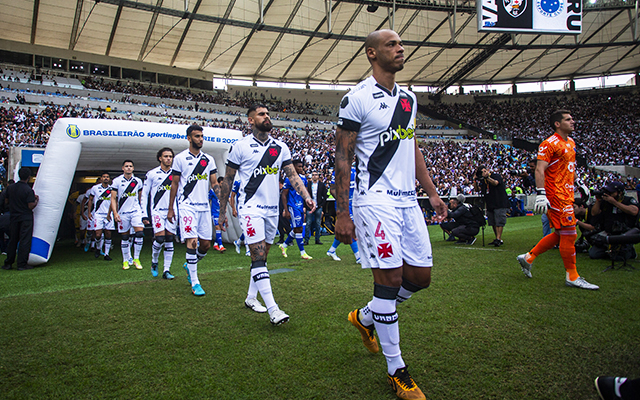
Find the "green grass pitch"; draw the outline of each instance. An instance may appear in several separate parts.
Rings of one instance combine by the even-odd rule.
[[[343,262],[335,262],[325,255],[333,237],[322,237],[323,245],[306,246],[313,260],[300,260],[296,246],[290,248],[286,260],[274,246],[268,260],[269,270],[288,268],[294,271],[271,275],[276,301],[292,317],[288,324],[273,328],[266,314],[255,314],[243,306],[249,279],[249,258],[236,253],[231,244],[224,255],[211,250],[198,267],[206,297],[192,296],[183,268],[185,245],[177,244],[172,271],[177,278],[171,282],[150,276],[150,244],[148,237],[141,258],[145,269],[122,271],[119,243],[112,252],[113,262],[102,261],[64,241],[57,244],[49,264],[29,271],[0,271],[0,399],[65,399],[140,398],[163,399],[395,399],[386,382],[384,356],[367,353],[356,330],[347,321],[347,313],[371,300],[373,284],[370,272],[356,264],[350,248],[342,244],[337,251]],[[640,376],[640,262],[633,261],[636,271],[617,270],[602,272],[610,262],[590,259],[585,253],[577,255],[578,273],[601,287],[597,292],[565,287],[565,274],[558,250],[549,251],[535,260],[532,280],[523,276],[515,257],[531,248],[542,237],[539,216],[508,219],[502,247],[482,246],[482,237],[471,247],[444,241],[439,226],[429,227],[434,254],[433,285],[399,306],[401,346],[408,368],[428,399],[597,399],[592,380],[599,375]],[[485,233],[486,243],[495,239],[489,227]]]

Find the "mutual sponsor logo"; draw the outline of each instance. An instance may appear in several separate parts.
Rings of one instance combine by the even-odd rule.
[[[260,167],[260,166],[256,168],[255,167],[253,174],[254,178],[260,175],[274,175],[278,173],[280,168],[276,167],[268,167],[270,166],[264,167]]]
[[[387,195],[399,197],[397,196],[415,196],[417,191],[413,190],[396,190],[388,189],[387,191]]]
[[[137,196],[137,193],[135,192],[127,192],[122,194],[122,197],[133,197]]]
[[[395,130],[390,127],[387,131],[380,133],[380,141],[382,147],[387,143],[396,140],[412,139],[414,136],[414,129],[412,128],[405,129],[400,126]]]
[[[74,139],[78,138],[79,137],[81,132],[77,125],[71,124],[66,128],[66,132],[68,136]]]
[[[536,7],[539,13],[545,17],[549,18],[553,18],[559,15],[563,12],[564,6],[564,2],[561,0],[536,0]]]
[[[249,145],[251,146],[249,147],[259,147],[259,145],[255,143],[253,143]]]
[[[511,16],[515,18],[519,17],[525,10],[527,6],[527,0],[503,0],[503,4],[506,12]]]
[[[384,93],[382,92],[375,92],[377,93],[373,93],[373,97],[374,99],[378,99],[384,97]]]

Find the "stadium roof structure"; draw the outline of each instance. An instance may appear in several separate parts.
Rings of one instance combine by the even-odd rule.
[[[210,73],[215,77],[283,82],[352,84],[371,74],[363,47],[365,36],[375,29],[392,28],[400,33],[405,45],[406,65],[397,78],[403,84],[432,86],[443,90],[452,85],[460,85],[544,81],[640,71],[638,0],[591,0],[583,6],[582,34],[578,35],[545,35],[478,32],[476,6],[474,0],[232,0],[222,1],[206,0],[0,0],[1,40],[43,46]]]

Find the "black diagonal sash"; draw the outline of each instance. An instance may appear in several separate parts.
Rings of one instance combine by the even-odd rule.
[[[193,177],[184,187],[183,196],[183,200],[186,200],[189,195],[194,189],[198,181],[196,176],[203,173],[208,166],[209,162],[208,158],[203,154],[195,167],[191,173],[189,178]]]
[[[385,141],[384,143],[380,142],[372,154],[367,165],[367,168],[370,174],[369,185],[369,189],[375,184],[382,175],[391,160],[397,151],[401,141],[400,139]],[[407,99],[411,108],[414,106],[412,97],[408,96],[406,97],[400,96],[395,108],[390,125],[387,132],[392,132],[401,129],[405,129],[409,126],[413,112],[404,110],[401,100]]]
[[[166,187],[167,185],[171,185],[172,179],[171,171],[169,174],[161,184],[158,191],[156,193],[153,200],[153,208],[155,208],[162,198],[167,192],[168,191],[162,188]]]
[[[119,209],[122,207],[127,198],[124,194],[130,193],[134,190],[137,185],[138,181],[134,178],[131,183],[128,184],[127,187],[119,200]]]
[[[280,155],[282,148],[274,142],[268,146],[255,169],[271,167]],[[267,174],[257,174],[253,173],[250,177],[245,187],[244,186],[245,197],[244,201],[245,203],[254,196],[263,180],[264,180]]]
[[[108,187],[98,196],[98,198],[95,204],[95,209],[93,210],[97,211],[100,207],[101,203],[104,201],[103,197],[105,194],[110,195],[111,191],[111,189],[112,188]]]

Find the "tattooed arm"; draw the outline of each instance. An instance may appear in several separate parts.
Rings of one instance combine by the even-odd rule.
[[[336,200],[336,214],[335,235],[338,240],[349,245],[355,237],[355,227],[349,215],[349,194],[351,167],[354,154],[357,132],[353,131],[346,131],[339,127],[336,131],[335,175],[335,192],[334,196]]]
[[[226,231],[227,219],[226,214],[229,197],[234,180],[237,170],[227,165],[224,179],[219,186],[219,189],[217,194],[220,204],[219,221],[219,225],[222,231]]]
[[[308,209],[312,212],[316,210],[316,205],[306,189],[306,188],[292,164],[287,164],[289,165],[283,166],[283,169],[289,179],[291,185],[296,192],[303,198]]]

